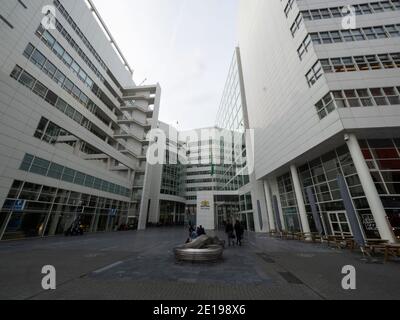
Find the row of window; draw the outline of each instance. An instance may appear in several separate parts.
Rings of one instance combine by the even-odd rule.
[[[127,197],[130,197],[131,190],[124,187],[109,182],[80,172],[60,165],[26,153],[19,170],[25,171],[55,179],[98,190]]]
[[[50,144],[56,144],[60,137],[70,136],[75,137],[72,134],[60,127],[54,123],[43,117],[42,117],[34,134],[34,137]],[[89,155],[94,154],[100,154],[101,152],[95,148],[85,142],[81,141],[79,150],[84,153]],[[75,148],[75,141],[65,141],[64,143],[69,145]]]
[[[368,3],[358,4],[354,4],[350,5],[355,9],[355,15],[364,15],[378,13],[395,11],[396,10],[400,10],[400,0],[389,0],[385,1],[379,1]],[[345,9],[348,7],[333,7],[329,8],[308,10],[305,10],[300,12],[304,20],[308,21],[312,20],[316,20],[336,18],[348,16],[349,12]]]
[[[341,30],[321,32],[312,33],[306,36],[306,37],[302,42],[297,51],[300,61],[308,51],[311,44],[311,42],[317,45],[322,44],[328,44],[346,42],[369,40],[382,39],[396,37],[400,37],[400,24],[389,25],[381,26],[360,28],[349,30]]]
[[[314,44],[326,44],[357,41],[370,40],[389,38],[398,37],[400,36],[400,24],[393,24],[391,25],[359,28],[355,29],[347,30],[342,30],[322,32],[311,33],[310,35],[311,39]]]
[[[101,135],[96,127],[86,118],[80,113],[49,89],[31,75],[18,66],[15,66],[10,76],[25,86],[37,95],[53,106],[83,127],[85,128],[98,137],[103,140],[107,138]]]
[[[64,130],[57,125],[47,119],[43,117],[42,117],[34,134],[34,137],[50,144],[56,144],[59,138],[65,136],[69,136],[72,135],[68,132]]]
[[[217,188],[211,187],[200,187],[196,188],[188,188],[187,187],[186,192],[193,192],[206,191],[210,191],[217,190]]]
[[[389,87],[385,88],[372,88],[352,90],[343,90],[333,91],[328,94],[315,105],[320,119],[324,118],[333,111],[338,108],[368,107],[377,106],[381,106],[400,105],[400,87]]]
[[[105,63],[86,37],[84,35],[63,6],[62,6],[58,0],[54,0],[53,2],[69,24],[78,36],[100,64],[117,87],[122,90],[122,87],[106,65]],[[122,100],[108,82],[103,78],[103,81],[102,81],[107,88],[113,95],[117,99],[122,103]],[[94,65],[88,59],[88,63],[94,67]],[[57,29],[59,28],[58,26],[59,22],[57,21]]]
[[[186,180],[186,184],[191,184],[206,183],[211,183],[215,180],[213,179],[196,179],[192,180]]]
[[[286,16],[287,18],[290,12],[293,8],[293,4],[295,3],[295,0],[288,0],[286,5],[284,9],[284,12]],[[281,1],[282,3],[282,0]]]
[[[97,95],[98,95],[98,86],[95,87],[94,81],[92,80],[80,66],[64,48],[49,32],[44,29],[42,25],[40,25],[36,32],[36,34],[49,49],[53,51],[53,52],[77,77]]]
[[[110,122],[105,119],[102,115],[103,113],[99,107],[80,90],[78,86],[74,85],[73,81],[72,81],[67,77],[52,63],[38,50],[31,44],[28,45],[24,52],[24,56],[32,62],[50,78],[72,96],[76,100],[83,106],[87,109],[108,127]]]
[[[83,34],[77,25],[67,11],[61,4],[58,0],[54,0],[53,2],[55,6],[60,12],[65,19],[83,42],[85,45],[93,55],[98,62],[105,71],[109,71],[106,65],[94,48]]]
[[[63,37],[82,59],[98,78],[107,88],[111,93],[114,97],[119,98],[118,96],[112,88],[92,62],[90,59],[83,51],[58,20],[56,20],[56,28]],[[55,41],[54,37],[50,35],[50,33],[45,31],[42,25],[39,25],[38,30],[37,28],[36,35],[40,38],[48,45],[51,45],[51,42]],[[105,103],[111,110],[115,107],[108,99]],[[102,92],[100,92],[97,87],[98,94],[96,94],[100,97],[105,96]],[[47,40],[50,44],[46,43]]]
[[[12,210],[15,206],[15,200],[26,200],[32,202],[36,202],[60,204],[64,204],[70,207],[77,206],[84,207],[85,211],[90,208],[103,209],[115,209],[119,211],[127,211],[129,208],[129,203],[111,199],[98,197],[93,195],[79,193],[31,183],[19,181],[15,180],[12,186],[7,197],[8,201],[3,207],[3,210]],[[24,208],[29,210],[29,204]],[[64,208],[65,211],[71,208]],[[55,209],[59,210],[59,206]],[[72,212],[76,212],[76,210],[72,210]]]
[[[188,196],[184,198],[188,201],[196,201],[197,200],[197,196]]]
[[[317,9],[301,11],[293,23],[290,29],[293,38],[297,32],[300,28],[303,22],[306,21],[344,17],[348,15],[349,11],[348,7],[333,7],[331,8]],[[362,15],[393,11],[400,10],[400,0],[396,0],[394,1],[384,1],[371,3],[361,4],[352,5],[355,11],[355,15]]]
[[[349,57],[345,57],[322,59],[317,62],[305,76],[310,87],[315,84],[318,79],[322,76],[322,72],[329,73],[338,73],[345,72],[366,71],[386,69],[400,68],[400,53],[392,53],[388,54],[383,54]]]
[[[7,213],[12,212],[5,229],[5,232],[2,240],[7,240],[46,236],[62,235],[71,225],[78,215],[82,226],[86,232],[96,232],[111,231],[117,221],[126,221],[129,207],[129,203],[106,198],[99,197],[87,194],[73,192],[65,190],[16,180],[12,186],[0,214],[0,224],[2,225]],[[17,204],[23,202],[23,208]]]

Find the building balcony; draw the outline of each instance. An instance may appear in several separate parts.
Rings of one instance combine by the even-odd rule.
[[[128,125],[135,124],[147,129],[147,128],[151,128],[151,124],[148,121],[144,122],[139,121],[136,119],[124,117],[120,117],[117,119],[117,123],[120,125]]]
[[[85,160],[106,160],[110,158],[111,157],[106,154],[91,154],[87,155],[84,155],[83,158]]]
[[[120,107],[120,110],[123,111],[131,111],[136,110],[145,113],[148,118],[152,118],[154,113],[154,110],[151,108],[150,107],[148,108],[141,107],[135,104],[127,104],[125,105]]]
[[[147,142],[145,135],[141,137],[136,135],[131,132],[123,131],[124,130],[120,130],[115,132],[114,137],[116,139],[122,139],[126,140],[130,139],[134,139],[143,144],[148,144],[148,140]]]
[[[131,150],[127,149],[122,150],[118,151],[121,152],[123,154],[127,155],[131,155],[140,160],[146,160],[146,155],[140,155]]]

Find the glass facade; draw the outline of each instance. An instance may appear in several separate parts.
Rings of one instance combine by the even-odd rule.
[[[381,199],[387,215],[395,233],[396,237],[400,238],[400,139],[361,140],[360,143],[364,157],[367,163]]]
[[[162,180],[161,193],[168,195],[184,197],[184,179],[185,175],[184,174],[184,168],[180,165],[164,165],[163,168]]]
[[[19,170],[25,171],[55,179],[102,191],[119,195],[126,197],[130,197],[131,193],[130,189],[115,184],[80,172],[60,165],[26,153]]]
[[[311,206],[307,194],[307,188],[311,187],[326,234],[335,234],[342,235],[351,234],[350,226],[347,220],[346,213],[339,186],[338,177],[340,175],[344,176],[356,211],[361,225],[366,238],[379,238],[380,236],[376,226],[367,200],[351,156],[346,145],[343,146],[316,159],[300,167],[298,171],[303,189],[303,196],[305,200],[310,226],[313,231],[317,231],[312,216]]]
[[[242,95],[240,83],[239,58],[239,54],[236,50],[230,66],[230,67],[221,102],[217,116],[216,126],[220,128],[225,129],[238,134],[244,134],[246,129],[242,99]],[[233,164],[225,168],[223,176],[224,185],[223,190],[230,191],[238,190],[249,183],[249,179],[246,160],[246,149],[245,145],[234,145],[232,149],[236,150],[233,155]]]
[[[241,142],[237,141],[233,144],[232,163],[222,168],[223,173],[221,177],[223,185],[221,190],[228,191],[239,191],[239,207],[238,219],[246,224],[249,230],[254,231],[254,222],[252,197],[251,193],[243,194],[240,190],[250,183],[250,179],[247,164],[247,151],[245,143],[245,134],[246,130],[245,111],[243,104],[244,94],[241,89],[241,85],[240,54],[239,48],[236,48],[230,67],[222,98],[217,116],[216,126],[242,136]]]
[[[102,232],[114,230],[115,226],[126,222],[128,216],[129,202],[125,202],[107,198],[65,190],[27,182],[19,181],[14,181],[6,200],[0,213],[0,227],[6,227],[2,240],[18,239],[31,237],[50,236],[62,234],[68,229],[75,220],[79,217],[85,232]],[[7,226],[3,225],[7,222]]]
[[[162,200],[161,202],[160,200],[160,218],[159,223],[162,225],[184,225],[185,221],[185,204],[183,203],[179,203],[171,201],[166,201]]]
[[[289,232],[301,232],[301,227],[299,214],[296,197],[293,184],[293,181],[290,173],[288,173],[278,178],[278,185],[283,214],[285,220],[284,222]]]

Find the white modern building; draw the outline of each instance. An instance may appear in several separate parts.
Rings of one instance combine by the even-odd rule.
[[[255,178],[264,183],[270,229],[278,229],[308,232],[315,231],[320,219],[324,233],[343,235],[355,233],[358,226],[364,238],[381,238],[395,242],[400,236],[400,2],[396,0],[382,1],[336,0],[327,1],[315,0],[247,1],[241,0],[240,7],[239,43],[241,52],[250,128],[255,128]],[[348,4],[352,6],[350,11],[344,9]]]
[[[62,234],[79,216],[86,230],[90,232],[111,231],[118,225],[134,222],[139,216],[144,192],[150,179],[146,157],[147,144],[146,135],[149,130],[157,127],[161,91],[159,85],[138,87],[132,80],[132,70],[97,11],[90,0],[44,1],[9,0],[0,2],[0,209],[0,239],[14,239]]]
[[[215,127],[205,128],[184,132],[179,132],[164,123],[159,124],[160,133],[168,138],[158,137],[158,142],[164,139],[167,146],[184,156],[184,161],[180,158],[172,158],[168,152],[164,158],[164,165],[156,165],[149,171],[152,175],[151,188],[145,192],[147,196],[142,205],[148,204],[148,214],[143,209],[140,226],[144,229],[147,224],[158,224],[165,225],[191,222],[211,230],[222,228],[227,221],[241,221],[247,230],[265,233],[268,229],[268,221],[263,183],[256,180],[253,163],[254,153],[253,148],[254,144],[251,133],[248,119],[246,99],[239,48],[235,48],[217,115]],[[171,159],[175,160],[175,164],[169,163]]]

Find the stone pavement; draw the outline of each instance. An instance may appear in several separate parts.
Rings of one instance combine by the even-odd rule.
[[[203,264],[177,263],[174,259],[172,249],[186,240],[187,232],[181,228],[167,228],[163,229],[151,229],[144,232],[129,232],[88,235],[76,238],[65,238],[61,237],[24,241],[0,243],[0,299],[33,299],[37,300],[60,299],[179,300],[255,300],[308,299],[312,300],[331,299],[400,299],[400,262],[393,262],[386,264],[369,264],[361,261],[361,255],[329,248],[325,245],[320,245],[274,239],[262,235],[250,233],[246,235],[246,240],[243,247],[227,247],[222,262]],[[43,291],[41,287],[41,270],[44,265],[55,265],[57,272],[57,291]],[[357,271],[357,291],[344,291],[341,286],[342,277],[341,270],[344,265],[353,265]]]

